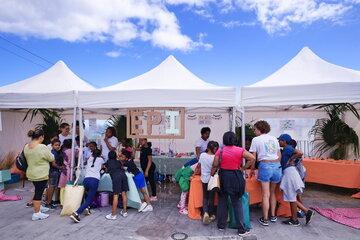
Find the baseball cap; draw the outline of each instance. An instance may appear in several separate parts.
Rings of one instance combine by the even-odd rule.
[[[290,135],[288,134],[281,134],[278,139],[279,140],[284,141],[289,144],[290,143],[292,139]]]

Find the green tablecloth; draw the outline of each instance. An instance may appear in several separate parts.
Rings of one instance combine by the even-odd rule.
[[[187,162],[193,159],[193,157],[181,158],[170,157],[162,156],[153,156],[153,161],[156,165],[157,171],[162,174],[171,175],[175,175],[176,172]]]

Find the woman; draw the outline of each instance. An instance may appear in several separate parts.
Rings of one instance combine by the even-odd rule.
[[[224,147],[220,149],[216,152],[213,165],[212,176],[214,175],[217,169],[219,169],[220,187],[218,209],[217,213],[218,223],[217,223],[219,230],[224,230],[226,226],[228,217],[227,216],[228,211],[227,204],[228,197],[230,197],[232,206],[234,210],[234,213],[239,235],[243,236],[249,233],[249,230],[245,228],[242,222],[242,207],[240,199],[244,193],[245,189],[245,181],[242,171],[251,166],[255,160],[254,156],[242,148],[236,146],[237,142],[235,133],[231,132],[226,132],[223,136],[223,143]],[[243,159],[246,158],[246,163],[243,167]]]
[[[152,195],[150,198],[151,201],[157,201],[156,183],[154,174],[155,172],[156,166],[152,160],[152,154],[151,143],[147,141],[147,139],[146,138],[142,138],[141,140],[140,138],[140,164],[146,180],[150,183],[151,191]]]
[[[89,209],[88,209],[94,198],[96,194],[98,188],[100,177],[100,172],[102,168],[104,163],[105,163],[103,157],[102,159],[100,150],[96,149],[94,152],[92,157],[90,158],[86,167],[86,171],[85,176],[83,183],[85,190],[87,193],[87,195],[84,202],[83,203],[76,212],[72,213],[70,217],[75,223],[79,223],[80,221],[80,214],[81,214],[86,210],[87,216],[90,212]]]
[[[36,129],[35,131],[31,130],[28,133],[28,137],[31,137],[31,142],[25,145],[24,150],[24,154],[27,161],[28,167],[26,173],[27,178],[32,181],[35,187],[35,193],[33,199],[33,204],[34,212],[32,216],[32,220],[35,221],[45,219],[49,217],[49,215],[44,213],[50,209],[41,206],[41,201],[44,190],[46,188],[49,177],[50,163],[54,168],[59,168],[54,161],[54,157],[46,145],[42,144],[44,137],[44,131],[41,129]]]
[[[215,220],[215,215],[214,200],[215,192],[214,190],[208,191],[208,184],[210,179],[212,167],[215,155],[219,147],[218,143],[214,141],[209,141],[206,152],[200,154],[199,161],[197,168],[200,169],[201,175],[201,179],[203,187],[203,223],[206,225],[210,224],[211,222]]]
[[[67,123],[61,123],[60,126],[59,132],[60,132],[58,136],[59,139],[61,143],[61,147],[63,144],[64,140],[68,139],[72,139],[72,137],[70,133],[70,125]]]
[[[262,191],[262,208],[263,216],[258,220],[261,225],[265,226],[269,226],[269,220],[272,222],[276,222],[277,218],[275,214],[276,202],[276,198],[275,191],[277,184],[281,181],[282,173],[280,162],[281,157],[280,148],[277,138],[268,134],[271,129],[269,124],[265,121],[259,121],[254,124],[255,129],[255,133],[257,137],[253,138],[251,146],[249,151],[252,153],[259,163],[258,170],[258,179],[261,183]],[[254,175],[255,164],[254,164],[250,175]],[[269,219],[269,207],[271,214]]]
[[[108,127],[106,130],[104,139],[101,142],[102,157],[105,161],[105,163],[108,159],[108,155],[110,151],[116,151],[118,144],[118,140],[116,137],[116,129],[113,127]]]

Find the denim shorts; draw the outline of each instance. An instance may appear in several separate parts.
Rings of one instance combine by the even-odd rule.
[[[281,180],[282,174],[282,170],[281,166],[279,162],[272,163],[266,162],[268,163],[262,162],[259,163],[258,174],[258,180],[262,182],[266,182],[279,183]]]
[[[57,187],[59,182],[60,174],[60,172],[58,171],[50,171],[49,176],[49,186],[52,187]]]

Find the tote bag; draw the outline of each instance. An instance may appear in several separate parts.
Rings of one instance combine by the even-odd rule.
[[[60,215],[65,216],[70,215],[80,207],[83,198],[84,192],[84,188],[83,186],[75,185],[71,185],[67,184],[65,188],[64,193],[63,208]]]

